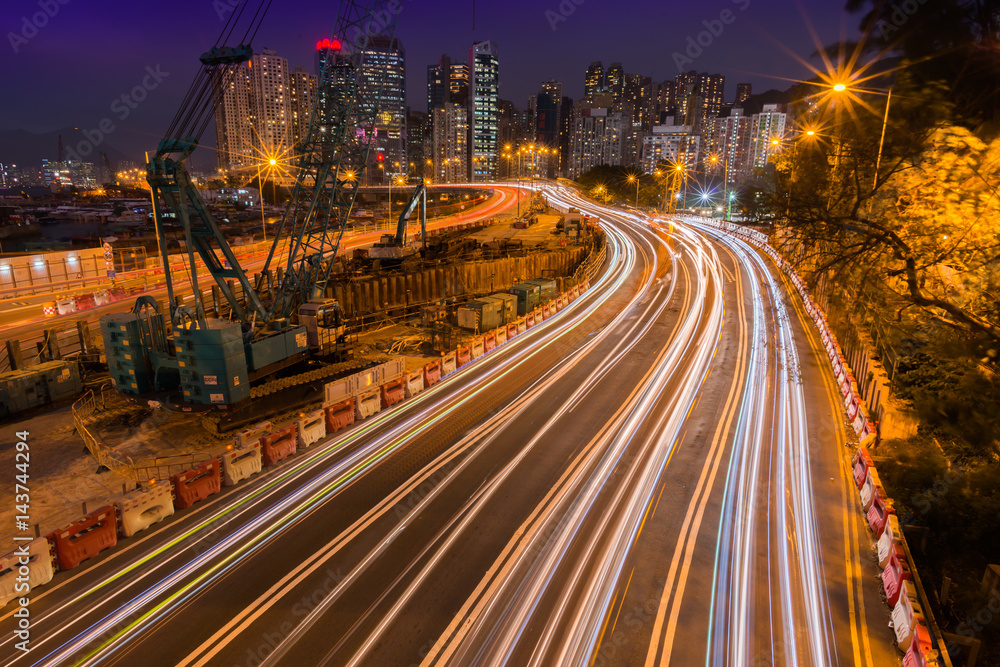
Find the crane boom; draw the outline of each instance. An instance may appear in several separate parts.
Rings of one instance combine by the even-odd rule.
[[[265,267],[266,272],[276,260],[282,235],[287,228],[288,243],[283,282],[275,296],[269,314],[271,319],[289,317],[297,306],[322,297],[368,162],[372,144],[377,132],[377,112],[382,106],[383,91],[367,79],[365,60],[368,49],[378,41],[393,40],[397,8],[388,0],[342,0],[330,53],[321,71],[317,97],[306,138],[296,149],[301,155],[298,176],[287,208],[279,224]],[[346,40],[356,34],[352,42]]]

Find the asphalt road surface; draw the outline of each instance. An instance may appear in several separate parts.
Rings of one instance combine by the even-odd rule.
[[[845,467],[847,428],[816,336],[775,269],[744,243],[693,224],[641,218],[583,201],[563,188],[547,187],[550,200],[598,215],[609,233],[606,271],[572,306],[452,375],[440,385],[186,511],[55,580],[31,596],[31,652],[19,655],[9,641],[0,651],[3,664],[229,665],[898,665],[864,529]],[[9,609],[0,619],[0,631],[9,638],[15,621]]]

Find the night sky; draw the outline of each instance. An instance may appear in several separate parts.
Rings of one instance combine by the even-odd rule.
[[[845,14],[839,1],[749,0],[714,0],[699,2],[564,0],[475,2],[475,30],[472,0],[433,2],[403,0],[397,29],[407,54],[407,94],[412,109],[426,109],[426,68],[444,53],[465,60],[472,40],[491,39],[499,45],[501,96],[522,108],[541,81],[552,77],[564,82],[565,93],[575,99],[582,95],[584,71],[592,60],[621,61],[626,71],[664,80],[679,73],[673,57],[708,27],[720,32],[685,69],[726,74],[726,100],[734,98],[736,82],[752,82],[755,92],[788,86],[787,80],[805,77],[809,72],[790,52],[805,60],[817,49],[808,27],[812,25],[824,45],[855,36],[859,16]],[[0,108],[0,130],[47,132],[64,127],[97,128],[108,117],[115,127],[105,141],[138,160],[142,150],[154,148],[180,104],[197,67],[197,57],[214,43],[223,24],[218,13],[232,0],[175,0],[168,2],[125,0],[3,0],[0,13],[5,42],[0,46],[4,104]],[[288,59],[290,68],[301,64],[313,72],[315,42],[333,31],[337,2],[276,0],[254,43],[255,50],[269,47]],[[36,34],[22,42],[23,19],[42,11],[40,4],[55,13]],[[128,109],[114,100],[145,81],[149,90],[145,100]],[[214,131],[208,131],[204,144],[214,144]],[[727,9],[729,24],[717,21]]]

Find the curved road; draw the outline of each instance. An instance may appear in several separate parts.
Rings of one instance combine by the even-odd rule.
[[[566,189],[548,187],[551,200],[599,215],[608,231],[607,269],[586,294],[552,318],[457,372],[434,388],[241,485],[192,508],[41,588],[32,597],[32,652],[21,656],[5,645],[2,664],[295,665],[439,664],[594,665],[882,665],[899,664],[875,586],[867,541],[844,470],[845,424],[815,340],[773,269],[744,243],[693,224],[643,220],[583,201]],[[0,629],[9,634],[14,621],[9,611],[0,618]]]

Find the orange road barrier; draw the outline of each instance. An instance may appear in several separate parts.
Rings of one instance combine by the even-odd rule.
[[[406,387],[406,381],[403,377],[382,385],[380,393],[381,399],[381,408],[385,409],[397,403],[401,402],[405,399]]]
[[[117,542],[117,528],[115,507],[107,505],[70,524],[64,528],[50,533],[46,538],[54,545],[58,565],[61,570],[73,569],[83,561],[93,557],[103,550],[115,546]]]
[[[264,466],[272,466],[295,453],[297,448],[296,429],[296,424],[291,425],[265,436],[261,439],[262,461]]]
[[[435,360],[425,365],[422,370],[423,376],[424,387],[428,388],[440,381],[442,374],[442,360]]]
[[[326,417],[326,426],[328,434],[334,432],[353,424],[355,420],[354,398],[348,398],[339,402],[325,406],[324,410]]]
[[[220,491],[221,487],[221,467],[218,459],[210,459],[200,465],[171,477],[175,498],[175,506],[179,509],[184,509]]]

